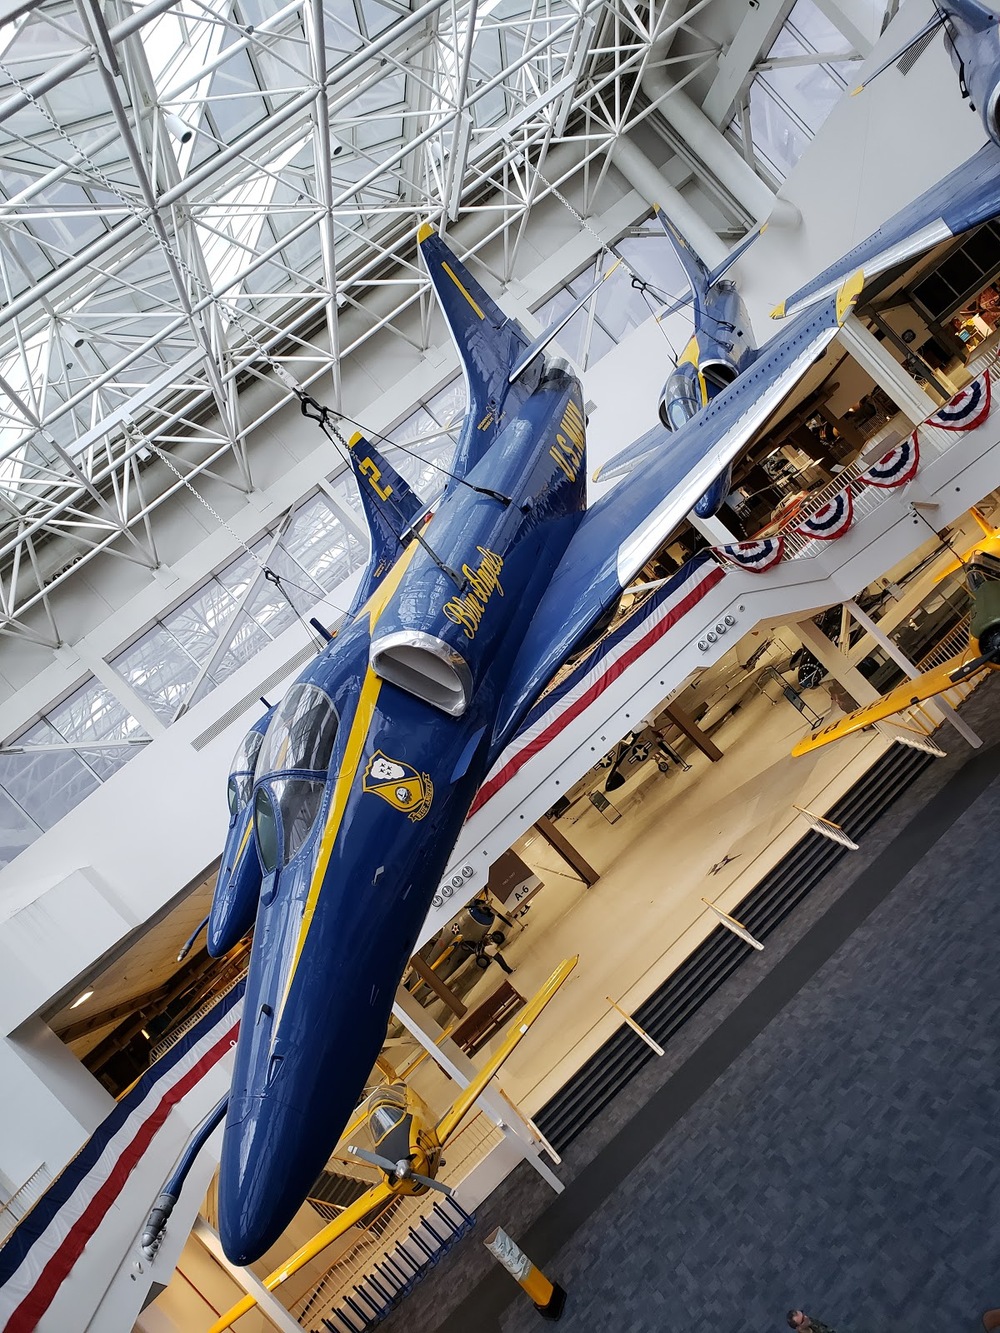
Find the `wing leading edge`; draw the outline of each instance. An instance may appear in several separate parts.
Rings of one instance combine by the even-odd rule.
[[[847,275],[861,268],[868,279],[1000,213],[1000,154],[994,144],[988,143],[974,155],[890,218],[871,235],[790,296],[771,313],[775,319],[795,314],[834,291]]]
[[[494,758],[518,728],[533,702],[574,648],[683,519],[719,472],[736,458],[830,342],[856,302],[862,284],[859,273],[829,300],[802,314],[765,347],[750,367],[683,427],[668,436],[657,426],[653,452],[611,491],[589,509],[573,537],[537,609],[516,660],[498,716],[493,748]]]
[[[848,714],[800,741],[791,751],[793,756],[802,756],[845,736],[893,716],[954,687],[953,673],[967,663],[973,650],[968,647],[938,667],[916,678],[905,681],[880,699]],[[997,669],[984,662],[982,670]]]

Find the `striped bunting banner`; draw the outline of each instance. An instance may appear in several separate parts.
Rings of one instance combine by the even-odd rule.
[[[919,466],[919,446],[916,431],[909,438],[891,450],[865,471],[858,476],[858,483],[865,485],[889,489],[908,483],[915,475]]]
[[[820,540],[834,540],[842,536],[850,527],[853,520],[853,502],[849,486],[845,487],[823,506],[808,517],[795,524],[793,531],[804,537]]]
[[[991,373],[987,368],[978,378],[964,388],[943,407],[926,420],[925,425],[951,431],[964,431],[976,428],[985,421],[991,410]]]
[[[778,535],[773,537],[723,546],[715,548],[720,557],[728,563],[742,570],[759,573],[765,572],[778,564],[784,556],[784,539]]]

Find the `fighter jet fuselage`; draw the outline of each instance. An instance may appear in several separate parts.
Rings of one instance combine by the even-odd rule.
[[[497,751],[494,725],[510,668],[542,593],[583,514],[585,497],[583,402],[578,381],[559,364],[545,364],[533,390],[511,414],[477,464],[447,492],[421,543],[412,539],[367,603],[301,674],[274,715],[258,758],[253,795],[254,836],[264,872],[219,1175],[220,1231],[229,1258],[244,1264],[258,1258],[285,1229],[336,1144],[384,1040],[395,989],[472,800]]]

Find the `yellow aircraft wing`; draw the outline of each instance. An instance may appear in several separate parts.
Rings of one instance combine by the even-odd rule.
[[[795,756],[801,756],[831,742],[891,716],[953,687],[955,683],[950,675],[974,656],[971,647],[967,647],[943,664],[916,678],[905,681],[880,699],[845,716],[801,740],[790,752]],[[984,663],[983,669],[987,669],[989,664]]]
[[[393,1187],[384,1182],[374,1186],[344,1210],[298,1250],[279,1268],[265,1278],[262,1283],[268,1291],[273,1291],[328,1246],[362,1220],[375,1208],[392,1198],[397,1192]],[[240,1317],[257,1305],[255,1296],[247,1295],[228,1310],[211,1327],[208,1333],[223,1333]]]
[[[579,961],[578,954],[561,963],[516,1018],[512,1029],[497,1051],[455,1100],[435,1128],[441,1144],[447,1142],[484,1088],[510,1056],[533,1024],[567,979]]]

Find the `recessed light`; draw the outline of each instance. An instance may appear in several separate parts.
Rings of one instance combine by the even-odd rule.
[[[92,988],[84,991],[74,1000],[70,1006],[71,1009],[75,1009],[87,1001],[94,993]]]

